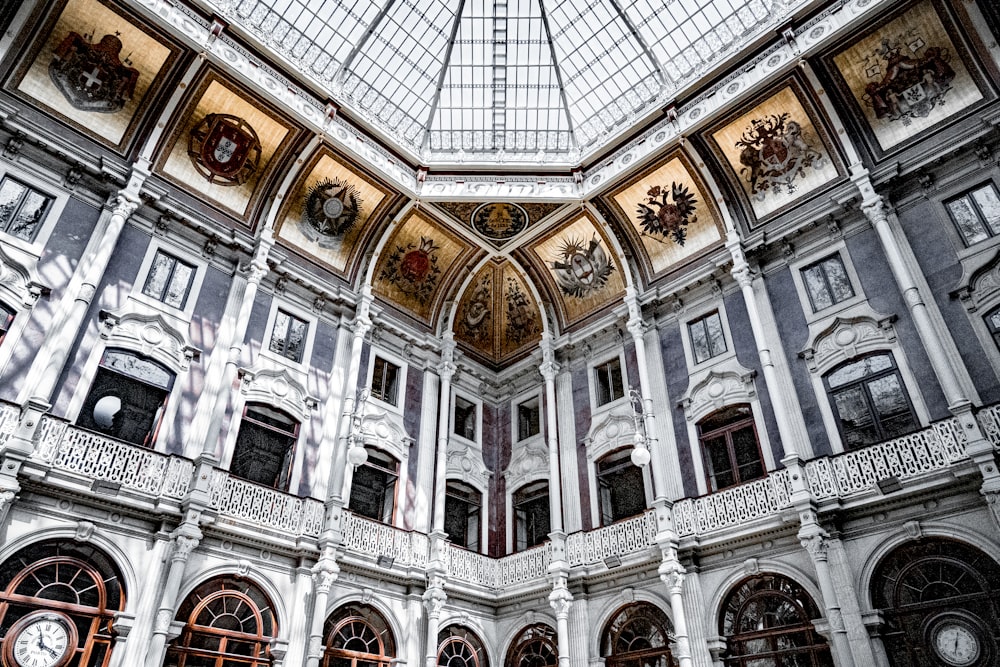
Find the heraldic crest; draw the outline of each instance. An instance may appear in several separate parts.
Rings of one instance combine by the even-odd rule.
[[[928,116],[934,107],[945,103],[945,95],[950,89],[956,73],[949,64],[950,56],[947,48],[927,47],[919,57],[915,54],[925,45],[922,39],[918,38],[907,45],[913,56],[903,54],[901,45],[883,38],[881,48],[871,55],[885,61],[885,71],[880,81],[866,84],[864,99],[872,108],[877,118],[901,121],[903,125],[909,125],[913,118],[922,118]],[[881,69],[877,64],[866,68],[870,76],[877,76]]]
[[[352,185],[335,178],[325,178],[311,187],[306,194],[300,229],[307,238],[325,248],[331,247],[351,229],[358,220],[360,211],[360,202],[358,190]]]
[[[580,298],[584,297],[603,288],[614,269],[614,265],[602,247],[596,233],[588,243],[580,239],[564,239],[559,250],[559,257],[552,264],[558,286],[565,295]]]
[[[486,274],[478,281],[470,298],[465,304],[458,320],[458,328],[462,335],[474,341],[481,343],[488,341],[491,330],[492,312],[492,278],[491,274]]]
[[[242,185],[251,179],[258,169],[262,152],[262,146],[254,129],[243,119],[232,114],[207,114],[190,132],[188,153],[197,171],[211,183],[226,186]]]
[[[385,267],[380,274],[380,278],[386,280],[402,292],[412,297],[420,304],[426,304],[432,295],[441,271],[438,265],[438,257],[436,253],[440,248],[432,239],[422,236],[419,243],[411,242],[404,247],[399,245],[390,253]]]
[[[774,114],[762,119],[753,119],[750,127],[734,145],[741,150],[739,160],[744,167],[739,171],[749,181],[751,193],[759,200],[763,200],[767,192],[781,193],[784,188],[790,193],[795,191],[794,179],[798,176],[804,176],[807,168],[822,167],[824,160],[823,155],[809,145],[803,135],[802,126],[796,121],[788,119],[790,115],[786,112],[779,115]]]
[[[119,58],[123,45],[118,34],[105,34],[97,45],[92,42],[93,34],[82,36],[72,30],[55,49],[53,57],[48,67],[49,76],[55,86],[74,108],[88,112],[115,113],[121,110],[134,94],[140,74],[126,57],[124,62]]]
[[[672,240],[680,246],[684,246],[688,224],[698,221],[695,212],[696,199],[685,186],[672,181],[670,187],[654,186],[648,191],[646,201],[640,202],[637,212],[638,220],[647,234],[661,236]]]

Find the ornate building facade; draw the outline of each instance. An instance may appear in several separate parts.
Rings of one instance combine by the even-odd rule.
[[[1000,54],[998,7],[987,0],[566,1],[28,0],[0,8],[0,666],[9,667],[434,667],[780,667],[985,667],[1000,664]]]

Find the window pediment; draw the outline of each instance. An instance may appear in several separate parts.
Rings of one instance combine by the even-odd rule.
[[[885,349],[895,343],[896,335],[893,323],[895,316],[880,316],[865,305],[867,313],[852,317],[836,317],[829,325],[812,335],[806,346],[798,355],[806,361],[810,372],[823,374],[842,362],[873,351]]]
[[[191,362],[200,360],[201,350],[190,344],[186,335],[160,315],[151,315],[136,313],[126,313],[120,314],[102,310],[99,315],[101,326],[100,334],[110,347],[119,347],[136,351],[163,364],[176,373],[188,370]]]
[[[309,419],[312,411],[318,404],[318,400],[308,395],[304,386],[300,383],[286,370],[262,370],[240,369],[241,391],[245,396],[247,401],[271,405],[287,412],[301,422]]]
[[[688,390],[680,401],[688,421],[696,422],[706,415],[733,403],[748,403],[756,394],[754,379],[755,371],[745,368],[734,358],[703,372],[691,376]]]

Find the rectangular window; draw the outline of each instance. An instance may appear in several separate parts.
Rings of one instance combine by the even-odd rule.
[[[282,310],[278,310],[273,326],[269,350],[293,361],[301,362],[308,328],[308,323]]]
[[[5,177],[0,183],[0,229],[10,235],[30,242],[33,241],[44,219],[53,199],[17,181]]]
[[[594,368],[597,393],[597,405],[604,405],[624,396],[624,388],[620,360],[616,358]]]
[[[195,267],[163,252],[158,250],[154,258],[142,290],[143,294],[153,298],[175,308],[183,309],[196,271]]]
[[[727,351],[726,342],[720,315],[717,310],[688,324],[695,363],[700,363],[719,355]]]
[[[546,481],[539,481],[531,483],[515,492],[512,497],[512,504],[514,512],[515,550],[520,551],[538,545],[547,539],[550,531],[550,519],[548,489]]]
[[[536,435],[540,433],[540,407],[538,398],[534,398],[517,405],[518,442]]]
[[[702,447],[710,491],[713,492],[763,477],[766,473],[750,406],[744,404],[724,408],[708,416],[698,424],[699,438]]]
[[[348,507],[353,513],[388,524],[392,524],[397,480],[399,471],[399,463],[385,452],[366,446],[368,457],[366,462],[358,467],[355,471],[351,486],[351,494]]]
[[[397,399],[400,367],[380,357],[375,357],[371,388],[371,396],[392,405],[397,405]]]
[[[623,449],[606,456],[597,462],[597,477],[602,526],[642,513],[646,509],[645,486],[641,468],[633,465],[630,459],[631,449]]]
[[[445,510],[445,531],[448,535],[448,539],[454,544],[475,551],[479,550],[480,522],[482,495],[472,487],[457,481],[448,481],[446,487]]]
[[[802,277],[809,297],[813,312],[817,312],[853,297],[855,293],[843,262],[839,254],[834,254],[802,269]]]
[[[264,405],[247,405],[239,430],[230,466],[230,472],[237,477],[287,492],[299,426],[296,421],[282,412]]]
[[[477,405],[461,397],[456,395],[454,409],[454,433],[467,439],[472,440],[476,439],[477,425]]]
[[[967,245],[972,245],[993,236],[1000,234],[1000,197],[995,186],[990,182],[949,201],[945,205],[954,223]]]

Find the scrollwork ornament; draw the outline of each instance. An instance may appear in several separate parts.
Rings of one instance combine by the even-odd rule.
[[[425,591],[423,595],[423,603],[428,612],[429,617],[434,618],[438,618],[447,600],[447,595],[441,587],[437,586],[433,586]]]
[[[124,193],[120,192],[113,195],[109,204],[113,216],[119,216],[127,220],[132,215],[139,206],[139,202]]]
[[[314,584],[317,592],[328,593],[332,586],[339,576],[340,568],[334,560],[324,557],[313,567],[312,571]]]
[[[550,605],[555,612],[557,619],[564,620],[568,617],[574,599],[573,596],[567,588],[564,582],[558,582],[549,596]]]
[[[175,561],[186,561],[192,552],[200,543],[200,539],[193,536],[183,535],[177,535],[174,539],[174,548],[171,558]]]
[[[882,197],[878,196],[870,201],[862,205],[862,211],[868,220],[875,226],[888,223],[888,218],[887,207]]]
[[[552,360],[548,360],[539,365],[539,371],[544,379],[547,381],[551,381],[555,379],[559,369],[559,365]]]
[[[814,560],[821,561],[827,560],[828,556],[828,544],[825,536],[818,534],[800,537],[800,542],[804,548],[808,551]]]

